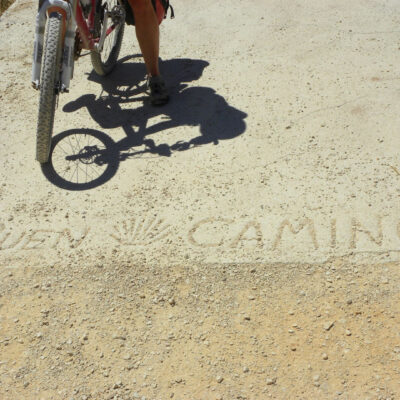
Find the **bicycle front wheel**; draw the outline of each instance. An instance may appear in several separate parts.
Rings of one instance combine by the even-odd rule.
[[[121,47],[124,32],[125,16],[125,12],[124,7],[120,5],[118,0],[97,0],[95,19],[95,26],[96,36],[100,37],[102,30],[106,23],[106,11],[110,12],[107,23],[108,29],[109,31],[105,39],[103,47],[101,51],[93,50],[91,52],[91,57],[92,65],[96,73],[102,76],[109,74],[114,68],[117,62]]]
[[[37,130],[36,153],[36,160],[42,164],[48,162],[51,144],[51,139],[54,122],[54,116],[60,78],[61,47],[62,27],[62,16],[56,12],[50,14],[48,18],[46,36],[42,64],[40,88],[39,110],[38,115]]]

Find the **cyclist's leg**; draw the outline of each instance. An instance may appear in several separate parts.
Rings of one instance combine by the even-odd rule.
[[[156,15],[151,0],[129,0],[129,3],[132,8],[134,14],[135,20],[136,34],[142,53],[146,65],[147,71],[150,76],[156,76],[160,75],[158,62],[159,52],[159,27]]]
[[[164,81],[160,75],[158,60],[159,54],[159,26],[156,14],[152,4],[151,0],[128,0],[131,6],[134,14],[135,21],[136,33],[138,40],[146,66],[148,74],[148,87],[150,91],[150,100],[153,105],[163,105],[168,102],[169,98],[168,92]]]

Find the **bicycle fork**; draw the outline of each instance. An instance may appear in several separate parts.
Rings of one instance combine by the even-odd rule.
[[[40,82],[41,68],[44,40],[44,35],[48,10],[51,8],[55,10],[59,9],[65,20],[64,22],[66,26],[64,37],[64,42],[61,44],[62,48],[62,59],[60,75],[60,83],[59,87],[54,89],[60,92],[68,92],[71,80],[73,75],[76,22],[73,16],[73,7],[76,7],[76,0],[74,0],[72,6],[68,1],[62,0],[39,0],[38,10],[36,18],[36,23],[32,69],[32,85],[36,90],[40,89]]]

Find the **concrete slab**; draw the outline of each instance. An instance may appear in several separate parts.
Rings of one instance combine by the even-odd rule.
[[[37,94],[28,90],[30,54],[33,28],[31,3],[17,3],[1,21],[3,32],[12,37],[24,31],[19,41],[2,40],[2,157],[3,163],[1,257],[17,265],[19,260],[51,261],[70,251],[71,241],[76,239],[75,251],[97,254],[100,242],[102,251],[128,251],[132,257],[171,264],[189,260],[195,262],[320,262],[336,256],[352,255],[370,260],[398,260],[400,246],[399,173],[399,105],[396,85],[399,54],[396,25],[397,2],[373,3],[314,2],[287,4],[273,2],[267,7],[254,1],[213,4],[181,4],[177,1],[178,19],[162,24],[162,69],[172,93],[172,101],[167,107],[155,109],[141,102],[144,71],[141,59],[131,55],[138,52],[132,28],[127,28],[121,63],[108,79],[100,79],[92,72],[88,56],[78,61],[70,93],[60,98],[53,135],[59,140],[53,154],[53,167],[46,171],[47,178],[33,161]],[[94,159],[66,161],[64,152],[79,151],[76,137],[86,144],[106,146],[106,161],[101,165]]]

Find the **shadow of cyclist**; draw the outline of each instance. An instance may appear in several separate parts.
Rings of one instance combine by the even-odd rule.
[[[167,80],[171,96],[171,102],[160,108],[150,106],[147,100],[143,95],[145,90],[145,70],[142,63],[133,62],[137,56],[128,56],[121,60],[112,74],[104,78],[92,72],[87,79],[100,83],[102,87],[102,93],[97,97],[93,94],[87,94],[65,105],[63,109],[66,112],[73,112],[82,107],[86,107],[92,118],[104,129],[122,128],[127,136],[115,144],[120,152],[130,150],[132,147],[146,145],[147,152],[164,156],[170,156],[173,151],[182,151],[198,146],[212,143],[216,145],[222,140],[232,139],[243,133],[246,128],[245,119],[247,114],[230,106],[223,97],[219,95],[212,88],[189,86],[188,83],[198,80],[209,63],[203,60],[181,59],[175,59],[162,62],[161,66],[163,73]],[[158,145],[147,136],[155,133],[180,126],[199,126],[200,134],[188,140],[180,140],[171,145],[165,143]],[[162,117],[160,122],[150,126],[147,125],[152,117]],[[120,161],[136,154],[136,152],[120,154]],[[120,106],[128,103],[133,105],[127,109]],[[140,106],[134,105],[139,102],[144,102]]]

